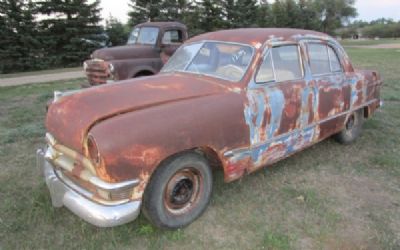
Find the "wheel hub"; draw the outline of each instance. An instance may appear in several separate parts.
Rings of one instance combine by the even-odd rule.
[[[189,179],[185,178],[176,183],[176,184],[173,188],[172,192],[170,196],[171,200],[170,201],[171,203],[179,206],[184,204],[188,202],[191,197],[193,193],[193,182]]]
[[[199,199],[200,195],[200,191],[203,184],[203,180],[200,174],[196,169],[192,168],[184,168],[175,173],[170,179],[167,184],[164,194],[164,203],[165,207],[171,214],[178,215],[182,214],[186,212],[196,205]]]

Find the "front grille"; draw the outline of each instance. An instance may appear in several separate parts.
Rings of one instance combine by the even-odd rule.
[[[85,62],[86,66],[85,72],[89,82],[92,85],[98,85],[107,83],[107,80],[111,78],[111,74],[109,68],[108,62],[102,60],[98,60],[94,59],[93,60],[89,60]]]

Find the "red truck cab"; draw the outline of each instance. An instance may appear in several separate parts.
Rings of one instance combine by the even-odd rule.
[[[83,66],[87,77],[88,82],[84,83],[82,87],[86,87],[103,84],[110,82],[132,78],[151,75],[158,73],[161,68],[169,58],[184,41],[188,39],[187,29],[184,24],[177,22],[146,22],[135,26],[130,34],[126,45],[100,49],[93,52],[90,59],[85,61]]]

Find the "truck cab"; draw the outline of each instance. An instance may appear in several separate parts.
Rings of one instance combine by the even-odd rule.
[[[130,34],[126,45],[99,49],[93,52],[90,59],[83,63],[84,70],[88,81],[82,84],[82,87],[87,87],[104,84],[120,80],[151,75],[158,73],[162,67],[181,44],[188,38],[187,29],[184,24],[177,22],[146,22],[135,26]]]

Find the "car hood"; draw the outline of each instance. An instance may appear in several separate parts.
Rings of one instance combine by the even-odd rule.
[[[95,125],[103,120],[129,112],[133,112],[161,105],[179,102],[211,95],[220,94],[232,90],[226,85],[219,83],[218,80],[212,78],[180,73],[175,73],[171,74],[161,74],[154,76],[123,81],[114,84],[110,84],[83,90],[74,94],[62,97],[57,101],[53,103],[49,106],[46,120],[46,125],[47,131],[53,135],[60,143],[77,151],[82,153],[83,149],[83,143],[87,133]]]
[[[118,46],[107,48],[99,49],[93,52],[92,57],[97,59],[108,60],[118,60],[138,58],[147,58],[156,56],[156,50],[153,46],[147,45],[125,45],[123,46]]]

